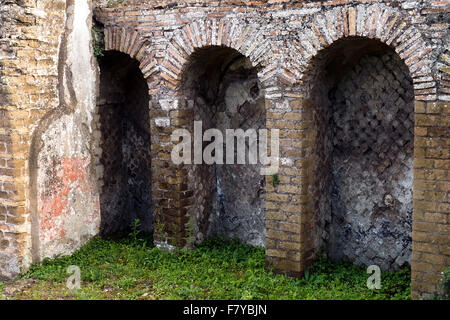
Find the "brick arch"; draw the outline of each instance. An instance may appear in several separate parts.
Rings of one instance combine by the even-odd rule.
[[[123,58],[128,58],[136,64],[139,70],[133,67],[136,72],[140,72],[145,82],[145,86],[142,84],[148,94],[145,106],[139,109],[149,114],[149,120],[140,113],[140,124],[148,124],[150,140],[156,132],[152,129],[151,121],[153,115],[149,113],[152,106],[152,100],[155,94],[158,90],[158,85],[159,79],[158,74],[159,68],[151,41],[145,38],[133,28],[122,28],[110,26],[104,28],[104,51],[112,53],[116,53]],[[97,172],[97,181],[100,181],[100,201],[99,205],[100,211],[103,211],[103,203],[107,203],[109,199],[102,199],[102,188],[106,170],[105,166],[100,162],[101,155],[105,152],[102,148],[101,143],[103,133],[100,128],[104,125],[100,119],[101,109],[97,103],[95,110],[95,114],[96,118],[94,127],[95,133],[94,148],[95,162],[97,166],[101,167],[101,173]],[[152,150],[154,149],[153,142],[143,147],[138,147],[139,143],[135,144],[130,144],[131,148],[136,147],[133,151],[134,158],[138,158],[141,164],[144,157],[153,161],[155,157]],[[114,231],[115,226],[105,228],[101,222],[100,227],[100,234],[107,234]],[[140,220],[144,230],[149,231],[149,220],[144,219],[141,214]],[[153,176],[148,177],[142,172],[138,173],[151,183],[153,180]],[[106,131],[109,135],[108,129],[113,131],[114,123],[113,126],[107,127]],[[148,190],[148,184],[141,189],[147,188],[147,191],[153,196],[151,191]],[[144,202],[149,209],[152,205]],[[156,216],[152,211],[152,219]],[[112,119],[118,114],[113,114]],[[101,212],[102,222],[104,217]],[[108,145],[112,144],[110,139]],[[118,66],[123,67],[119,62]],[[149,141],[144,139],[144,143]],[[112,69],[114,73],[117,70]],[[142,90],[139,94],[143,94]],[[139,138],[143,138],[140,134]]]
[[[157,103],[153,104],[151,112],[157,116],[152,122],[152,130],[154,139],[161,142],[161,146],[152,145],[155,149],[156,163],[152,168],[155,179],[154,197],[155,209],[156,218],[160,224],[164,226],[163,232],[155,233],[155,243],[160,247],[169,247],[173,245],[181,247],[186,246],[187,224],[192,205],[193,191],[187,182],[190,172],[188,167],[182,164],[178,165],[171,163],[170,156],[172,145],[169,141],[170,135],[174,129],[181,127],[191,129],[193,117],[192,107],[183,93],[183,77],[185,70],[189,67],[192,54],[199,49],[215,47],[233,49],[249,59],[254,67],[259,67],[258,78],[264,89],[275,82],[278,74],[279,66],[271,45],[265,38],[265,28],[260,28],[237,19],[222,19],[211,18],[194,21],[173,32],[172,36],[167,39],[165,50],[165,57],[160,66],[161,90],[166,92]]]
[[[107,51],[118,51],[126,54],[140,62],[140,66],[139,67],[145,79],[147,79],[158,72],[158,64],[152,49],[151,44],[148,40],[142,38],[138,32],[132,29],[113,27],[106,27],[104,31],[105,49]]]
[[[391,7],[377,5],[368,6],[362,5],[354,7],[339,7],[317,15],[305,26],[304,30],[298,33],[292,41],[288,41],[286,48],[286,62],[292,66],[289,70],[285,66],[283,74],[286,74],[285,78],[293,85],[302,83],[305,77],[313,67],[312,61],[325,49],[337,41],[350,37],[359,37],[378,40],[394,49],[407,66],[415,84],[425,77],[432,77],[432,71],[429,67],[431,63],[430,53],[432,49],[428,46],[421,33],[397,10]],[[433,81],[433,88],[437,84]]]
[[[273,76],[277,74],[277,63],[273,58],[272,44],[265,37],[265,28],[258,28],[255,26],[236,19],[207,19],[205,20],[198,20],[186,25],[182,28],[174,31],[172,38],[168,41],[166,51],[166,56],[161,65],[161,76],[165,85],[170,89],[176,91],[181,83],[181,78],[190,56],[197,49],[213,46],[232,48],[249,58],[253,65],[263,67],[258,75],[263,85],[268,82]]]
[[[439,100],[448,101],[450,100],[450,83],[445,79],[450,79],[450,61],[448,57],[450,57],[450,48],[446,48],[440,55],[438,59],[437,70],[439,82],[439,90],[438,92],[439,96]]]
[[[326,57],[325,51],[332,45],[341,40],[345,49],[345,40],[353,38],[375,40],[392,48],[407,67],[413,81],[415,102],[414,117],[413,178],[412,257],[411,261],[412,271],[411,283],[413,297],[422,292],[434,292],[437,281],[429,286],[423,276],[438,278],[438,270],[443,270],[445,254],[435,245],[436,241],[417,237],[418,231],[424,232],[421,228],[423,221],[432,222],[422,217],[424,211],[428,209],[430,217],[436,215],[439,209],[431,206],[425,209],[421,202],[416,200],[417,194],[423,193],[421,184],[423,177],[421,170],[433,170],[433,160],[428,161],[427,156],[421,154],[421,146],[422,136],[429,133],[421,133],[420,129],[425,126],[440,126],[438,121],[424,113],[436,113],[447,106],[443,104],[431,102],[437,99],[437,84],[433,74],[432,49],[420,32],[410,22],[408,18],[394,8],[377,4],[334,8],[316,15],[291,40],[287,41],[284,51],[285,66],[280,75],[293,87],[301,92],[301,99],[295,102],[307,120],[303,123],[299,121],[295,126],[306,129],[300,143],[301,148],[311,148],[311,137],[316,137],[316,132],[311,127],[312,119],[310,112],[314,107],[309,100],[311,78],[316,77],[317,65],[326,60],[319,60]],[[293,265],[290,270],[303,271],[315,255],[314,250],[317,246],[311,241],[311,235],[307,233],[312,227],[314,213],[312,204],[308,203],[299,219],[298,263]],[[312,168],[316,157],[305,156],[297,166],[297,169],[307,172],[304,183],[300,184],[298,193],[306,195],[310,185],[318,185],[315,181],[311,183],[314,176]],[[276,269],[285,270],[290,260],[277,258],[285,253],[274,251],[269,254]],[[433,247],[433,252],[440,260],[437,267],[423,258],[423,247]],[[308,195],[308,201],[312,201],[316,197]],[[436,134],[430,130],[429,136]],[[421,101],[431,101],[426,103]]]

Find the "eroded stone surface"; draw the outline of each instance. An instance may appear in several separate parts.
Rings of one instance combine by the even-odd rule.
[[[383,270],[396,269],[411,262],[412,195],[413,173],[413,132],[414,122],[412,82],[407,69],[396,55],[388,53],[380,56],[364,56],[343,78],[337,86],[331,100],[333,107],[333,178],[331,231],[329,252],[334,259],[346,258],[359,264],[369,265],[374,264],[379,265]]]
[[[245,148],[246,156],[245,164],[237,164],[237,145],[235,141],[235,155],[234,164],[224,164],[212,165],[204,164],[194,166],[192,173],[189,175],[196,203],[194,211],[197,217],[199,227],[197,236],[199,240],[209,235],[219,235],[232,238],[238,238],[246,243],[263,246],[265,241],[264,187],[265,177],[259,174],[260,164],[250,164],[248,159],[249,141],[246,142]],[[199,51],[198,56],[194,58],[191,66],[186,72],[186,81],[190,89],[186,91],[188,96],[193,97],[194,113],[194,119],[202,122],[204,131],[210,128],[217,128],[222,132],[223,140],[226,143],[226,129],[253,129],[257,131],[265,127],[265,99],[256,71],[249,60],[235,51],[227,49],[213,48],[203,52]],[[224,143],[223,153],[224,157],[222,163],[226,163],[226,148]],[[205,142],[204,147],[210,143]],[[206,218],[207,223],[203,222]]]
[[[108,54],[100,60],[100,69],[101,75],[100,94],[97,100],[98,108],[99,127],[97,128],[98,138],[97,167],[99,183],[101,190],[100,200],[102,220],[101,234],[108,234],[132,228],[135,219],[139,219],[142,230],[149,232],[152,230],[152,218],[153,210],[152,205],[151,178],[150,131],[148,86],[141,74],[137,62],[120,53]]]
[[[309,191],[315,200],[315,216],[313,242],[315,248],[323,248],[334,261],[345,259],[364,265],[377,264],[384,270],[394,269],[411,264],[412,195],[413,173],[413,133],[414,121],[412,81],[405,65],[389,48],[373,46],[374,42],[350,42],[343,59],[333,60],[342,54],[339,44],[327,51],[315,67],[318,72],[308,105],[312,112],[316,130],[315,147],[311,149],[314,166],[314,181]],[[328,62],[327,66],[321,70],[319,62]]]

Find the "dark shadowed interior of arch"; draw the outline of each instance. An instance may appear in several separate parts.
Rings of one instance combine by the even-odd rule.
[[[101,229],[101,234],[109,234],[125,230],[131,227],[136,218],[140,220],[141,228],[145,231],[151,231],[152,227],[151,169],[150,146],[149,96],[147,83],[139,68],[139,62],[122,53],[113,51],[107,52],[99,59],[100,73],[100,91],[97,103],[100,129],[99,156],[100,201],[102,222]]]
[[[314,177],[308,192],[314,200],[315,219],[311,228],[310,244],[313,251],[323,248],[334,261],[348,259],[358,264],[379,265],[383,270],[396,269],[411,263],[411,233],[412,211],[414,100],[413,84],[407,67],[394,50],[379,41],[359,38],[348,38],[339,41],[321,52],[314,61],[309,81],[307,106],[311,113],[312,125],[310,130],[312,141],[309,151]]]
[[[226,129],[253,129],[257,130],[265,127],[265,101],[264,94],[257,76],[258,68],[252,65],[251,61],[236,50],[225,47],[214,46],[196,50],[191,56],[183,74],[183,93],[192,111],[192,120],[202,121],[202,131],[212,128],[218,128],[222,133],[225,142]],[[246,159],[245,164],[238,164],[236,155],[234,164],[199,164],[190,166],[189,187],[194,192],[193,203],[188,214],[194,218],[197,240],[201,241],[206,235],[219,235],[231,238],[235,237],[254,245],[264,245],[265,241],[264,176],[259,174],[260,164],[249,164],[248,157],[249,140],[245,139]],[[211,142],[204,142],[204,148]],[[193,131],[193,121],[189,125]],[[225,145],[224,147],[224,163],[225,161]]]

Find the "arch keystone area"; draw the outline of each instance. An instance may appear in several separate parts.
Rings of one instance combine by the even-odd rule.
[[[151,45],[149,41],[142,38],[140,34],[135,30],[124,28],[110,27],[106,27],[104,31],[105,50],[108,51],[112,50],[121,52],[127,54],[141,63],[139,67],[145,79],[146,79],[158,72],[158,64],[154,54],[151,49]]]
[[[181,78],[187,62],[190,56],[198,49],[213,46],[217,46],[228,47],[234,49],[250,59],[254,67],[263,67],[259,74],[262,84],[277,74],[277,61],[273,58],[273,54],[271,42],[265,39],[265,28],[260,28],[255,25],[244,23],[236,19],[209,19],[205,20],[198,20],[186,25],[182,28],[175,31],[171,40],[168,41],[166,58],[161,65],[161,76],[165,82],[166,86],[173,90],[181,85]]]
[[[285,66],[283,72],[284,78],[289,79],[292,84],[303,82],[305,76],[311,68],[311,61],[319,52],[338,40],[349,37],[359,37],[379,40],[393,48],[399,55],[408,67],[415,84],[419,81],[415,79],[426,77],[432,77],[431,62],[430,54],[432,50],[418,30],[411,24],[409,20],[393,8],[377,4],[369,6],[361,5],[354,7],[341,7],[330,10],[316,16],[290,41],[286,42],[286,62],[291,68]],[[433,79],[427,86],[435,89],[437,83]],[[417,100],[427,99],[419,93],[415,95]]]

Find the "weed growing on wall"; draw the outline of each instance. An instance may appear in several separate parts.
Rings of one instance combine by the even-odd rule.
[[[440,280],[440,285],[446,297],[449,297],[450,291],[450,266],[443,271],[443,277],[441,281]]]
[[[125,1],[123,0],[109,0],[107,3],[107,7],[109,8],[114,7],[123,3]]]
[[[139,229],[141,225],[140,221],[139,219],[135,219],[132,226],[132,230],[129,235],[130,235],[130,238],[135,242],[139,241],[138,240],[138,236],[141,231]]]
[[[165,238],[166,238],[166,234],[164,230],[164,224],[160,221],[155,221],[154,226],[154,234],[161,240]]]
[[[95,57],[103,57],[104,55],[102,43],[101,41],[102,33],[100,29],[94,26],[91,30],[92,34],[92,42],[94,54]]]
[[[193,248],[195,242],[194,227],[194,220],[193,216],[190,216],[188,223],[186,232],[186,236],[185,241],[186,239],[186,244],[185,248]]]

